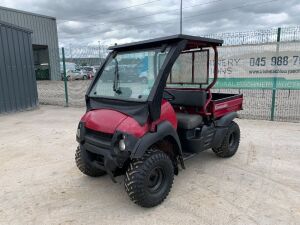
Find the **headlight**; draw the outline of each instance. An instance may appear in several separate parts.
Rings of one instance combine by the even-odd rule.
[[[119,145],[119,147],[120,151],[124,151],[126,148],[125,140],[125,136],[123,136],[121,140],[120,138]]]
[[[80,128],[78,128],[77,131],[76,135],[79,139],[80,137]]]

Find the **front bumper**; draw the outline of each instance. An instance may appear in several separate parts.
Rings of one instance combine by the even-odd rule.
[[[116,172],[120,165],[118,162],[119,160],[116,159],[111,152],[106,149],[101,148],[97,146],[93,145],[89,143],[83,143],[85,144],[80,144],[80,148],[85,151],[90,155],[92,154],[97,156],[92,160],[89,162],[95,167],[105,171],[110,175],[113,180],[115,182],[114,178],[116,174]],[[126,160],[125,158],[124,163]]]
[[[120,173],[130,158],[131,151],[137,142],[138,139],[129,134],[125,134],[121,132],[117,131],[113,134],[108,134],[92,130],[85,127],[84,123],[81,122],[78,127],[80,130],[80,137],[76,136],[77,141],[79,144],[81,149],[87,152],[92,157],[88,157],[91,159],[91,164],[96,167],[107,172],[112,178]],[[120,138],[125,135],[126,150],[121,152],[118,146]]]

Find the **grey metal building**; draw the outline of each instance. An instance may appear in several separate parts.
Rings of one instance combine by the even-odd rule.
[[[18,10],[4,7],[0,7],[0,20],[14,25],[32,30],[32,43],[34,59],[35,71],[38,79],[47,79],[56,80],[60,79],[60,66],[59,57],[58,40],[56,18],[37,14]]]
[[[37,88],[34,70],[34,66],[31,36],[31,31],[17,26],[0,21],[0,114],[5,113],[25,110],[35,108],[38,104]]]

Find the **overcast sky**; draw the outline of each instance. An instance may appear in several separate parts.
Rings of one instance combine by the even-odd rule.
[[[98,41],[108,45],[116,42],[121,43],[157,37],[179,33],[179,16],[180,0],[88,0],[74,0],[70,1],[62,0],[0,0],[0,5],[18,9],[56,17],[58,26],[59,41],[61,45],[69,45],[71,42],[75,45],[98,45]],[[183,34],[201,35],[213,33],[251,30],[282,26],[288,26],[299,25],[300,16],[300,0],[188,0],[183,0]]]

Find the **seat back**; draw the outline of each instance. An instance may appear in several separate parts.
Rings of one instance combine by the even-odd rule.
[[[207,95],[206,91],[202,90],[181,89],[167,89],[167,91],[173,95],[174,95],[175,99],[169,102],[173,105],[184,106],[186,106],[203,107],[205,104],[207,99]]]

